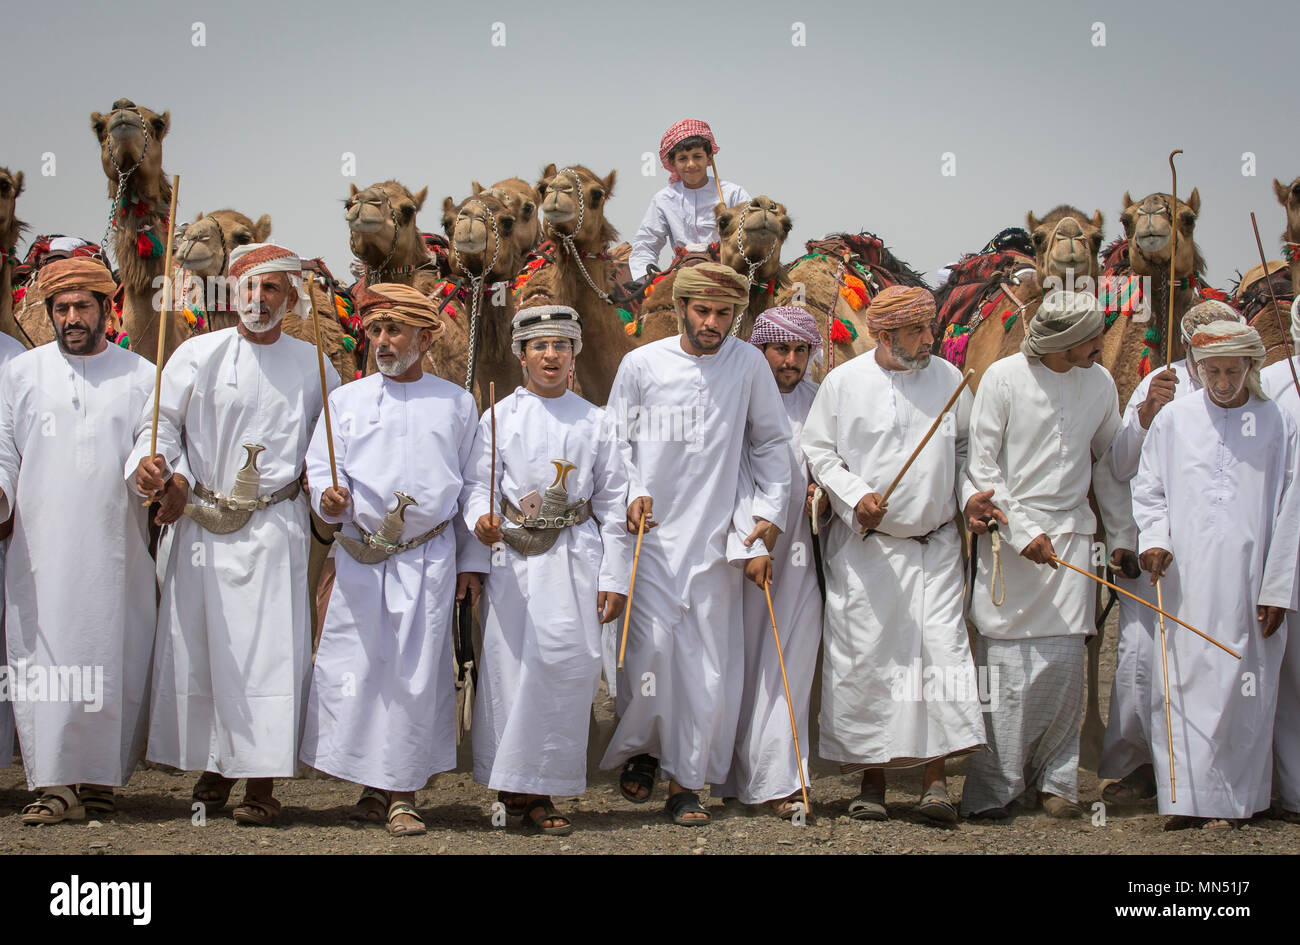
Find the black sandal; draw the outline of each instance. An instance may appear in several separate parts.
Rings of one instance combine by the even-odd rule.
[[[523,816],[527,808],[526,799],[527,795],[515,792],[498,791],[497,798],[504,807],[506,814],[511,817],[518,817]]]
[[[625,798],[635,804],[647,803],[652,797],[655,785],[655,779],[658,769],[658,760],[648,753],[631,757],[625,764],[620,775],[619,783],[620,791]],[[630,783],[639,788],[645,787],[649,793],[644,797],[639,797],[634,791],[629,791],[626,785]]]
[[[525,805],[522,811],[522,826],[524,830],[552,836],[567,836],[573,831],[573,824],[566,816],[557,813],[550,797],[537,797]],[[545,827],[540,825],[548,820],[562,820],[562,824]],[[539,809],[543,810],[545,815],[542,819],[532,817],[533,812]]]
[[[706,809],[701,806],[699,796],[691,791],[681,791],[668,797],[665,807],[666,816],[676,825],[689,826],[700,826],[708,824],[711,818]],[[686,819],[685,814],[700,813],[706,814],[704,818]]]

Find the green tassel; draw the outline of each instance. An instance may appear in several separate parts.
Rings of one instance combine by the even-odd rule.
[[[623,324],[629,324],[634,320],[634,316],[628,311],[622,308],[618,308],[615,310]]]
[[[1160,342],[1160,333],[1154,326],[1146,330],[1143,337],[1147,345],[1158,345]]]
[[[1018,312],[1008,317],[1003,323],[1004,332],[1009,331],[1015,322],[1019,315]]]
[[[351,335],[345,335],[342,343],[345,351],[350,352],[354,351],[356,347],[356,341]]]

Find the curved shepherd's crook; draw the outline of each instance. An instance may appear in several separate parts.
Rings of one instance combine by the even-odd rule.
[[[157,452],[157,435],[160,405],[161,376],[164,362],[167,327],[171,314],[172,290],[172,264],[178,191],[179,187],[179,175],[173,175],[172,190],[168,223],[164,275],[164,293],[159,316],[160,320],[156,358],[154,398],[149,458],[153,459]],[[143,504],[147,508],[158,496],[148,496]]]
[[[1171,203],[1170,214],[1171,231],[1169,281],[1169,295],[1166,324],[1166,368],[1172,367],[1172,359],[1174,333],[1173,326],[1174,298],[1177,288],[1176,271],[1177,235],[1178,231],[1177,190],[1177,175],[1174,157],[1183,152],[1181,148],[1170,152],[1169,161],[1172,177]]]

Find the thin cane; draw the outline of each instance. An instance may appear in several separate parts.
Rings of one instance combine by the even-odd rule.
[[[630,578],[628,598],[625,610],[617,668],[621,670],[624,666],[625,653],[628,640],[630,615],[641,546],[646,520],[646,515],[643,511],[638,524],[637,539],[634,554],[634,560]]]
[[[1164,674],[1164,700],[1169,758],[1170,796],[1171,803],[1176,803],[1175,770],[1172,737],[1172,730],[1170,700],[1169,675],[1167,657],[1165,620],[1162,612],[1159,617],[1159,624]],[[1161,580],[1157,579],[1156,585],[1157,599],[1157,605],[1163,612],[1162,585]]]
[[[769,579],[763,586],[770,618],[789,713],[800,782],[805,815],[810,812],[810,807],[807,787],[795,716],[782,649],[772,603]]]

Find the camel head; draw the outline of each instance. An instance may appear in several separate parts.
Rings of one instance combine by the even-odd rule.
[[[0,251],[7,251],[14,248],[23,225],[16,220],[16,199],[23,192],[24,176],[22,172],[11,172],[6,168],[0,167]]]
[[[350,248],[355,256],[371,267],[387,266],[386,259],[410,258],[411,253],[424,254],[423,241],[416,225],[416,216],[427,196],[428,187],[414,194],[398,182],[390,180],[372,185],[362,191],[350,184],[350,194],[345,203],[345,213],[350,232]]]
[[[1031,210],[1027,215],[1026,222],[1035,250],[1037,272],[1041,284],[1051,277],[1061,280],[1090,277],[1095,285],[1099,271],[1098,256],[1103,240],[1102,230],[1104,219],[1101,211],[1096,211],[1090,219],[1081,211],[1071,206],[1061,205],[1052,210],[1040,221]]]
[[[162,167],[162,141],[170,128],[170,112],[159,114],[125,99],[116,100],[107,114],[91,113],[91,127],[101,147],[101,162],[107,178],[110,197],[116,195],[120,172],[135,170],[131,175],[130,185],[137,195],[153,202],[161,202],[170,193]]]
[[[271,230],[271,217],[263,214],[255,223],[242,213],[227,209],[208,214],[199,214],[178,239],[174,257],[180,266],[200,277],[215,277],[225,273],[231,251],[239,246],[267,241]]]
[[[720,261],[740,273],[748,275],[750,265],[761,264],[755,272],[755,279],[768,279],[781,271],[780,258],[781,249],[792,228],[792,222],[783,205],[766,196],[757,196],[745,204],[729,209],[723,203],[716,204],[715,213],[720,235]]]
[[[488,191],[481,191],[457,204],[448,196],[443,204],[443,227],[450,243],[452,255],[452,275],[481,275],[491,265],[489,276],[497,280],[508,280],[523,266],[523,258],[514,241],[516,220],[508,205]]]
[[[532,185],[518,177],[505,179],[485,188],[477,181],[473,181],[471,193],[475,196],[485,192],[495,197],[505,205],[515,220],[512,239],[519,250],[521,259],[535,248],[541,240],[541,228],[538,210],[541,203],[541,195]]]
[[[617,238],[617,232],[605,217],[605,203],[613,191],[617,171],[611,171],[603,180],[585,167],[577,165],[559,170],[551,163],[543,172],[536,189],[542,196],[542,209],[546,226],[545,236],[550,236],[552,231],[572,237],[579,250],[586,252],[601,252]]]
[[[1298,177],[1286,186],[1274,178],[1273,185],[1278,201],[1285,207],[1287,223],[1284,238],[1292,242],[1300,242],[1300,177]]]
[[[1168,279],[1169,273],[1171,235],[1174,222],[1171,215],[1171,195],[1156,192],[1135,203],[1126,190],[1124,197],[1124,209],[1121,219],[1129,245],[1129,259],[1134,274]],[[1193,240],[1194,229],[1200,206],[1199,191],[1195,187],[1185,202],[1179,199],[1177,209],[1177,257],[1174,272],[1179,279],[1204,271],[1204,262]]]

